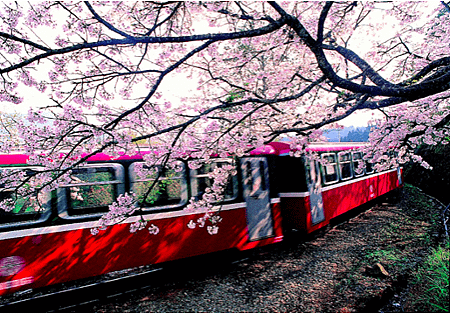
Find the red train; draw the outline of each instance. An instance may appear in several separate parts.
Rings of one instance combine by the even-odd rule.
[[[150,199],[142,200],[150,232],[143,230],[130,234],[130,224],[139,220],[140,216],[131,217],[125,222],[112,226],[97,236],[91,235],[91,229],[96,226],[98,219],[118,195],[131,190],[139,195],[152,182],[152,177],[140,178],[136,175],[135,167],[142,161],[137,157],[124,156],[113,160],[105,154],[99,154],[90,159],[88,165],[74,171],[74,176],[79,179],[72,184],[61,187],[50,195],[47,208],[43,211],[0,212],[0,295],[103,274],[110,272],[139,266],[159,263],[229,249],[245,250],[282,241],[284,232],[289,229],[303,230],[309,233],[326,225],[334,218],[377,197],[402,186],[402,169],[392,169],[376,173],[369,164],[361,174],[355,171],[359,163],[364,162],[362,153],[357,150],[362,145],[334,143],[310,145],[308,149],[319,152],[327,162],[323,164],[304,158],[289,157],[289,143],[275,142],[253,151],[248,158],[217,158],[213,163],[194,170],[181,163],[182,171],[176,172],[161,169],[156,191]],[[220,214],[219,233],[209,236],[207,228],[198,228],[206,212],[189,212],[184,209],[191,198],[201,195],[210,184],[208,174],[216,165],[236,162],[238,171],[227,187]],[[26,155],[6,155],[0,157],[0,169],[22,166],[26,163]]]

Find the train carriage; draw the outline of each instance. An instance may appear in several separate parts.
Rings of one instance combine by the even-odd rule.
[[[189,169],[186,163],[180,162],[180,172],[155,166],[154,176],[140,177],[136,169],[142,166],[142,156],[123,156],[113,159],[102,153],[89,159],[87,165],[73,171],[74,180],[69,184],[59,187],[55,192],[44,197],[47,201],[43,211],[35,212],[32,206],[21,206],[27,210],[14,213],[0,212],[0,295],[103,274],[114,271],[175,260],[230,249],[245,250],[282,241],[286,229],[299,229],[312,232],[328,224],[330,220],[364,203],[401,186],[402,182],[400,168],[376,173],[369,166],[361,173],[355,171],[358,164],[364,162],[361,153],[356,150],[361,145],[336,145],[330,144],[310,145],[309,149],[320,153],[327,162],[322,164],[304,157],[298,158],[289,156],[289,143],[275,142],[255,150],[246,158],[215,158],[213,162],[196,169]],[[237,174],[230,180],[221,203],[216,205],[221,217],[218,232],[204,218],[205,210],[186,211],[186,206],[191,198],[199,199],[211,182],[208,175],[214,168],[228,163],[236,165]],[[147,223],[146,229],[130,234],[130,225],[142,218],[136,215],[93,236],[91,231],[116,197],[125,192],[135,192],[143,209],[143,216]],[[29,172],[34,167],[26,166],[26,156],[22,155],[0,156],[1,171],[16,167],[25,167]],[[155,186],[150,195],[144,193],[151,184]]]
[[[323,163],[312,159],[302,158],[303,167],[299,166],[297,176],[303,172],[302,184],[291,184],[279,192],[283,214],[283,220],[288,229],[296,229],[310,233],[329,224],[332,219],[387,193],[403,186],[402,171],[400,167],[390,169],[380,172],[376,172],[370,163],[363,160],[363,155],[360,150],[365,144],[342,143],[312,144],[307,149],[319,154]],[[286,149],[277,153],[282,156],[287,154]],[[366,164],[361,168],[360,163]],[[289,167],[294,170],[294,165]]]

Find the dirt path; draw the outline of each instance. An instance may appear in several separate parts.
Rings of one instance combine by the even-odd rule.
[[[86,311],[103,312],[344,312],[414,310],[407,307],[411,302],[399,296],[402,288],[406,287],[409,274],[421,260],[435,240],[431,226],[429,211],[438,210],[438,204],[423,194],[417,202],[417,190],[406,189],[398,203],[380,203],[344,223],[330,228],[327,232],[306,241],[299,240],[294,234],[287,242],[247,253],[248,260],[232,265],[222,264],[211,261],[207,264],[186,265],[153,288],[127,298],[119,298],[115,302],[96,306]],[[388,302],[393,298],[398,298],[396,302]]]

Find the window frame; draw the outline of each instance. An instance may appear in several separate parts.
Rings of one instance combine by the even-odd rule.
[[[101,211],[93,213],[76,215],[68,213],[70,208],[69,202],[72,201],[66,196],[71,193],[67,190],[72,187],[87,186],[102,185],[106,185],[110,184],[114,185],[114,202],[117,197],[118,196],[125,193],[125,171],[123,165],[116,163],[98,163],[96,164],[88,164],[76,169],[105,168],[111,167],[115,176],[115,180],[109,181],[102,181],[82,183],[72,183],[59,186],[57,190],[57,204],[58,216],[63,219],[70,220],[74,220],[94,218],[98,218],[104,215],[108,211]]]
[[[334,162],[329,162],[327,159],[327,165],[322,162],[320,163],[322,171],[321,170],[322,176],[322,180],[324,185],[330,185],[339,182],[340,177],[339,176],[339,170],[336,153],[332,152],[328,152],[330,153],[322,153],[320,157],[321,157],[322,161],[324,157],[329,156],[333,156],[334,158]],[[327,167],[329,167],[330,166],[334,167],[335,172],[336,180],[334,180],[330,181],[326,179],[327,174],[328,176]]]
[[[19,227],[24,227],[31,226],[42,223],[46,221],[50,218],[52,212],[51,207],[51,199],[52,197],[51,192],[47,192],[44,196],[46,201],[44,205],[43,211],[39,211],[32,213],[22,213],[14,214],[16,213],[5,212],[5,217],[18,217],[19,221],[0,222],[0,230],[5,229]],[[43,167],[35,166],[20,166],[16,167],[12,166],[8,166],[6,167],[0,167],[0,172],[3,170],[38,170],[43,169]],[[20,220],[21,217],[27,218],[33,216],[34,216],[34,219],[28,219]],[[4,192],[8,192],[9,189],[5,189]]]
[[[182,166],[182,171],[180,171],[180,176],[175,177],[171,179],[180,179],[181,190],[180,201],[178,204],[163,205],[147,206],[142,206],[142,210],[145,212],[149,212],[179,209],[181,207],[185,206],[188,202],[188,194],[187,187],[188,189],[187,176],[186,165],[180,161],[177,165]],[[146,164],[142,161],[138,161],[130,164],[128,168],[129,173],[130,191],[135,193],[135,190],[133,188],[134,184],[144,182],[155,181],[150,179],[138,179],[134,170],[135,166],[139,164]],[[161,165],[155,165],[151,167],[158,167],[158,171],[161,171]],[[169,178],[161,176],[158,180],[159,181]],[[136,200],[136,206],[138,207],[140,206]]]
[[[208,174],[214,170],[213,164],[217,166],[217,163],[227,163],[233,165],[237,168],[236,161],[232,158],[213,158],[208,160],[200,160],[200,162],[206,161],[204,162],[210,163],[211,167],[211,171],[207,173],[200,174],[196,174],[198,171],[198,169],[190,169],[190,185],[191,197],[198,198],[200,192],[198,186],[194,183],[196,178],[209,178]],[[225,198],[220,202],[231,202],[236,200],[239,196],[239,181],[237,175],[231,177],[231,185],[233,192],[232,198]],[[202,167],[206,164],[202,164],[201,168]]]

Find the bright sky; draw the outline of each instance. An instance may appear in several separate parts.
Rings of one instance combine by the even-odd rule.
[[[181,97],[191,96],[197,91],[196,80],[189,80],[182,77],[180,78],[166,78],[159,89],[164,98],[170,101],[174,104],[181,101]],[[22,87],[19,90],[21,95],[24,99],[23,103],[16,105],[9,103],[0,103],[0,110],[3,112],[14,112],[22,114],[26,114],[29,108],[36,105],[40,106],[53,103],[48,98],[45,93],[39,93],[34,88]],[[340,122],[342,124],[346,126],[354,125],[355,126],[366,126],[368,121],[374,118],[374,111],[368,112],[361,112],[354,114]],[[353,41],[358,43],[357,47],[349,47],[353,49],[358,53],[361,53],[368,49],[369,45],[368,46],[369,41],[374,39],[366,36]],[[56,32],[51,34],[49,33],[43,38],[45,41],[52,42],[52,36],[53,38],[57,35]],[[389,29],[389,34],[379,33],[380,37],[392,36],[394,31],[393,26],[386,29]],[[122,99],[117,99],[118,106],[125,105]],[[374,14],[373,18],[381,18],[381,9],[378,14]],[[424,18],[425,18],[427,14],[423,14]],[[438,1],[435,5],[439,5]]]

